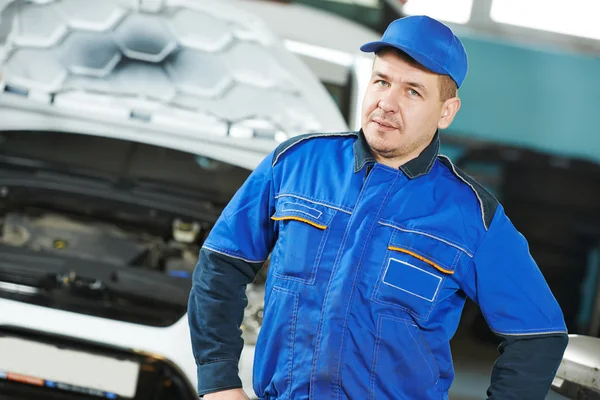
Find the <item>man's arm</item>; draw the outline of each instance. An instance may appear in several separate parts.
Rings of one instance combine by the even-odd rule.
[[[501,354],[494,366],[488,391],[488,400],[541,400],[545,399],[564,353],[568,339],[562,312],[538,267],[530,254],[526,240],[515,228],[506,216],[502,207],[498,207],[489,229],[473,257],[473,269],[463,278],[463,291],[479,305],[488,324],[494,333],[504,340],[499,349]]]
[[[555,334],[557,335],[525,336],[513,336],[499,335],[503,340],[499,348],[501,355],[494,366],[491,379],[491,384],[487,393],[489,399],[545,399],[562,358],[568,339],[567,334]]]
[[[247,303],[245,291],[247,284],[252,282],[272,249],[274,241],[274,226],[270,218],[274,211],[274,191],[272,176],[271,156],[268,156],[253,172],[229,203],[211,231],[200,252],[199,259],[193,275],[193,283],[188,305],[188,317],[193,351],[197,365],[199,395],[241,388],[242,384],[238,374],[238,364],[243,345],[240,328]],[[225,397],[235,399],[244,394],[240,390],[228,392],[234,397]]]

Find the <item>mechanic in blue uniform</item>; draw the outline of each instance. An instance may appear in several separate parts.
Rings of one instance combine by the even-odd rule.
[[[461,105],[456,93],[467,74],[467,57],[462,44],[447,26],[427,16],[410,16],[392,22],[380,41],[366,44],[360,49],[376,54],[362,109],[362,129],[358,132],[310,134],[293,138],[282,144],[259,165],[224,210],[201,250],[189,303],[189,321],[198,374],[198,392],[207,399],[246,399],[238,374],[238,362],[243,345],[240,328],[246,303],[245,290],[271,253],[266,289],[264,320],[255,351],[253,387],[260,399],[369,399],[420,400],[447,399],[454,374],[449,342],[455,333],[467,297],[476,301],[492,331],[503,339],[486,396],[495,400],[544,400],[568,342],[562,312],[528,250],[526,239],[517,231],[496,199],[439,152],[439,129],[448,128]]]

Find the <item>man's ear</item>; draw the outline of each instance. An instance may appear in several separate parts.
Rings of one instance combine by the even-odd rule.
[[[452,122],[454,118],[461,106],[460,98],[454,97],[447,100],[443,103],[441,116],[438,122],[438,129],[446,129]]]

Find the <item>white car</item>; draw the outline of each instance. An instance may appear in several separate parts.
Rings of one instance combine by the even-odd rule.
[[[283,40],[284,46],[299,57],[319,79],[335,99],[351,129],[358,130],[361,125],[361,112],[363,96],[372,73],[373,55],[358,50],[365,43],[380,40],[381,34],[370,29],[363,25],[336,14],[297,2],[285,2],[258,0],[248,0],[237,3],[239,7],[261,18],[274,33]],[[314,29],[307,29],[307,27],[317,27]]]
[[[254,167],[285,138],[312,131],[340,131],[349,129],[334,101],[312,72],[280,43],[259,18],[239,8],[234,0],[76,0],[0,1],[0,391],[3,399],[57,399],[86,398],[180,400],[196,398],[196,365],[192,354],[186,309],[192,274],[201,244],[221,210]],[[262,297],[259,278],[248,290],[249,306],[243,328],[246,342],[240,363],[240,375],[250,396],[254,339],[261,323]]]
[[[553,391],[574,400],[600,400],[600,338],[590,336],[571,334],[569,337],[569,343],[557,372],[556,376],[552,384]]]

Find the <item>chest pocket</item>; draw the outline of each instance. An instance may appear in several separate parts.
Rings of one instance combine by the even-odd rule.
[[[418,319],[427,319],[438,299],[446,281],[454,274],[455,267],[463,253],[461,249],[425,234],[417,233],[390,227],[392,233],[382,267],[372,295],[372,301],[392,307],[403,309]]]
[[[330,225],[337,211],[330,207],[312,201],[287,196],[278,198],[276,205],[276,213],[270,218],[278,223],[278,238],[271,257],[271,268],[273,268],[273,274],[280,278],[307,284],[314,284],[320,260],[330,229]]]

